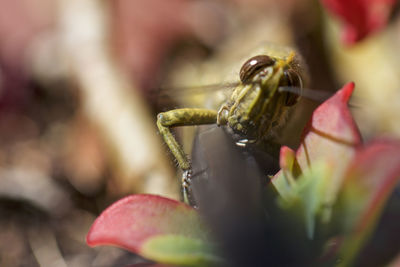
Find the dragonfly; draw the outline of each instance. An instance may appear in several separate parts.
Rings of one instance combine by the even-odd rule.
[[[261,52],[251,56],[244,61],[239,71],[238,82],[230,84],[233,88],[228,97],[216,109],[204,108],[178,108],[157,114],[157,126],[161,135],[182,171],[181,183],[184,201],[193,205],[190,188],[192,176],[192,168],[190,160],[180,144],[172,133],[171,128],[182,126],[192,126],[210,124],[215,124],[226,129],[234,138],[237,145],[243,147],[250,145],[266,146],[266,144],[270,144],[275,132],[285,123],[289,111],[298,101],[301,95],[304,95],[304,84],[305,76],[301,58],[295,50],[290,48],[277,46],[268,47]],[[316,97],[311,93],[307,93],[312,97]]]

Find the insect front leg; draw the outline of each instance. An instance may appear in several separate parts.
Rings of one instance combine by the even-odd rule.
[[[184,196],[184,200],[190,202],[190,191],[191,165],[189,160],[181,145],[177,141],[169,128],[180,126],[184,126],[208,124],[214,124],[217,120],[217,112],[213,110],[185,108],[183,109],[177,109],[157,114],[157,126],[165,142],[176,159],[180,168],[183,170],[182,187]]]

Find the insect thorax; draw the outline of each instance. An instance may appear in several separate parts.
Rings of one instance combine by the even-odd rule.
[[[283,104],[284,96],[275,89],[273,92],[267,90],[263,90],[259,84],[251,86],[246,95],[239,100],[237,99],[231,100],[228,106],[230,106],[230,113],[227,120],[227,123],[229,127],[235,135],[235,139],[246,139],[256,141],[260,141],[264,138],[271,136],[275,130],[281,125],[285,118],[288,108]],[[243,90],[247,89],[245,85]]]

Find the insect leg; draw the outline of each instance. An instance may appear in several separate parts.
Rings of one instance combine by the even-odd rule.
[[[185,126],[207,124],[211,124],[216,123],[217,119],[217,112],[213,110],[203,109],[198,109],[186,108],[182,109],[177,109],[157,114],[157,125],[160,132],[165,142],[176,159],[180,168],[183,170],[182,184],[184,192],[184,198],[188,197],[187,193],[190,183],[191,169],[191,165],[189,160],[181,145],[177,142],[170,130],[170,128],[180,126]]]
[[[229,107],[225,104],[221,106],[217,113],[217,118],[216,122],[218,126],[222,125],[227,123],[227,114],[224,114],[225,110],[227,112],[229,112]]]

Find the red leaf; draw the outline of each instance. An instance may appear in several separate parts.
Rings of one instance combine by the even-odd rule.
[[[348,102],[354,89],[354,83],[348,83],[334,95],[323,103],[314,111],[310,120],[303,131],[302,141],[300,146],[296,152],[296,159],[301,169],[308,168],[315,161],[326,160],[333,163],[338,162],[343,163],[343,154],[354,154],[355,148],[361,145],[361,136],[357,127],[348,108]],[[293,152],[288,147],[281,147],[280,162],[281,168],[290,170],[293,164]]]
[[[292,160],[293,154],[286,148],[282,148],[280,161],[282,170],[272,179],[272,182],[282,197],[287,198],[291,195],[289,186],[291,177],[295,178],[313,165],[323,162],[324,166],[324,172],[320,178],[326,180],[325,186],[326,188],[322,199],[321,199],[324,210],[322,214],[324,221],[329,221],[332,206],[335,201],[342,184],[347,167],[353,158],[356,150],[361,144],[361,137],[357,127],[348,108],[348,102],[354,89],[354,83],[348,83],[334,95],[323,103],[314,111],[312,116],[304,131],[301,144],[299,148],[296,152],[296,158]]]
[[[347,212],[344,216],[347,218],[345,227],[347,231],[345,244],[342,249],[343,257],[344,261],[350,263],[363,242],[372,230],[388,198],[391,194],[400,180],[400,141],[388,140],[376,140],[364,148],[359,150],[355,156],[354,160],[349,166],[342,194],[344,206]]]
[[[302,143],[296,153],[296,158],[301,170],[310,167],[312,163],[323,161],[330,169],[328,173],[330,176],[324,202],[326,209],[324,213],[324,220],[329,220],[330,216],[330,208],[335,201],[343,180],[345,172],[349,163],[353,158],[357,147],[361,146],[361,136],[348,107],[348,102],[354,89],[354,83],[348,83],[334,95],[318,107],[314,112],[309,122],[304,131]]]
[[[379,30],[385,26],[391,11],[395,3],[395,0],[321,0],[323,5],[331,12],[342,20],[344,24],[344,31],[342,37],[343,42],[350,45],[359,41],[366,37],[370,34]]]
[[[204,229],[201,224],[197,213],[194,209],[184,203],[158,196],[150,195],[133,195],[124,198],[118,201],[105,210],[96,220],[92,226],[87,236],[87,244],[91,246],[104,245],[113,245],[121,247],[136,253],[139,253],[143,244],[150,238],[161,235],[178,235],[203,240],[206,238]]]
[[[388,140],[382,140],[376,141],[367,146],[362,146],[360,134],[348,108],[347,103],[354,88],[354,83],[349,83],[317,108],[304,131],[301,145],[294,159],[292,150],[285,147],[281,149],[280,162],[282,170],[273,178],[272,182],[282,198],[287,201],[294,195],[301,199],[305,208],[317,213],[318,207],[322,207],[322,218],[324,222],[328,222],[331,215],[333,205],[337,203],[335,210],[341,219],[343,235],[343,244],[341,244],[340,253],[341,265],[346,266],[350,265],[376,223],[388,198],[400,180],[400,141]],[[326,182],[320,192],[321,200],[318,199],[318,191],[307,191],[299,186],[306,176],[308,170],[318,170],[318,166],[325,166],[329,169],[319,172],[310,183],[309,189],[323,178]],[[338,194],[341,201],[336,201]],[[302,172],[302,176],[297,174]],[[299,167],[300,171],[296,171]]]
[[[334,95],[318,107],[314,112],[304,131],[301,145],[297,151],[296,156],[301,168],[311,164],[314,160],[329,159],[334,158],[334,161],[342,161],[342,155],[338,155],[333,152],[346,152],[353,151],[355,147],[361,145],[361,136],[357,127],[348,108],[348,102],[354,89],[354,83],[348,83]]]
[[[290,148],[286,146],[282,146],[280,150],[280,163],[279,163],[282,170],[287,171],[292,171],[292,168],[295,161],[295,152]]]
[[[368,223],[370,217],[378,210],[393,190],[400,179],[400,142],[392,140],[376,140],[357,153],[353,162],[349,167],[349,172],[346,179],[345,188],[351,191],[356,191],[364,196],[364,204],[369,206],[368,210],[364,210],[363,218],[360,219],[357,232],[361,232],[366,230],[365,228]]]

